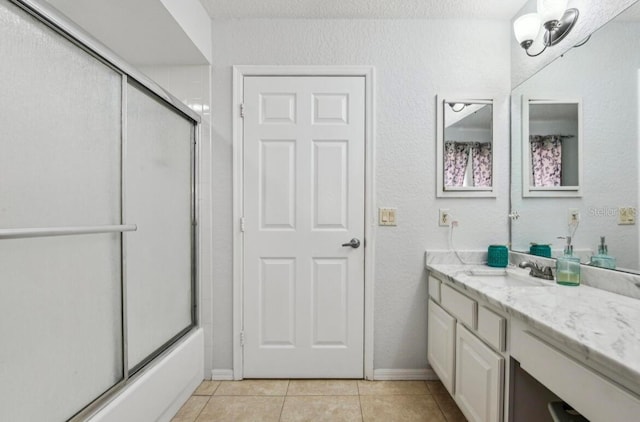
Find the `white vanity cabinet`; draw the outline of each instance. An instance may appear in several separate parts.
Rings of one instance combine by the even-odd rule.
[[[456,320],[432,300],[429,300],[428,309],[428,361],[433,369],[438,375],[442,383],[453,397],[454,393],[453,387],[454,383],[455,348],[456,338],[455,332],[456,326]]]
[[[456,338],[456,355],[455,400],[469,421],[479,422],[490,421],[500,421],[503,402],[504,358],[493,351],[483,342],[458,322]]]
[[[504,393],[505,367],[505,357],[499,352],[503,352],[506,326],[506,319],[483,306],[478,307],[478,302],[434,277],[429,276],[428,343],[427,357],[430,364],[469,421],[476,422],[502,422]]]

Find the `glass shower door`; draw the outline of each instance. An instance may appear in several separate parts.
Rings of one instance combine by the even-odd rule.
[[[195,138],[198,116],[122,61],[65,22],[59,28],[56,12],[22,0],[0,0],[0,421],[47,421],[82,420],[131,383],[159,355],[195,326],[195,228]]]
[[[121,224],[121,152],[122,76],[14,5],[4,0],[0,4],[0,225],[1,229],[56,228],[116,225]],[[121,233],[105,233],[55,237],[40,237],[0,240],[0,421],[59,421],[67,419],[123,379],[121,275]]]
[[[138,223],[138,230],[135,235],[127,236],[125,244],[126,251],[128,358],[128,368],[133,372],[157,353],[165,343],[170,342],[191,326],[193,309],[191,228],[192,220],[192,170],[190,166],[194,135],[192,122],[177,114],[136,84],[129,84],[127,88],[126,185],[126,197],[125,212],[126,221]]]

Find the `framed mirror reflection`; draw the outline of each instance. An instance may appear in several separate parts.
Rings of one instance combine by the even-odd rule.
[[[582,136],[581,123],[582,109],[580,100],[546,99],[536,99],[526,96],[522,96],[522,143],[523,196],[556,197],[581,196],[582,164]]]
[[[437,97],[437,197],[481,197],[494,196],[494,114],[493,99],[473,99],[458,97]]]

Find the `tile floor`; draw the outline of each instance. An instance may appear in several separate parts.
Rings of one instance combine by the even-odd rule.
[[[437,381],[373,381],[351,380],[245,380],[241,381],[204,381],[174,417],[171,422],[186,422],[241,421],[260,422],[264,421],[285,422],[296,421],[323,422],[359,421],[408,422],[414,421],[427,422],[466,422],[465,418],[441,383]]]

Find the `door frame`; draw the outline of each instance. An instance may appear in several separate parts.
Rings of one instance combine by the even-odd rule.
[[[243,287],[244,283],[243,264],[244,238],[241,225],[244,189],[243,170],[243,119],[241,115],[241,105],[243,101],[243,77],[248,76],[360,76],[365,78],[365,238],[363,243],[365,248],[364,277],[364,378],[372,381],[374,374],[373,360],[374,344],[374,261],[377,214],[375,210],[375,159],[374,82],[375,70],[373,66],[254,66],[241,65],[233,67],[232,134],[233,164],[233,337],[232,341],[233,359],[233,380],[243,380],[243,355],[241,334],[243,329]]]

